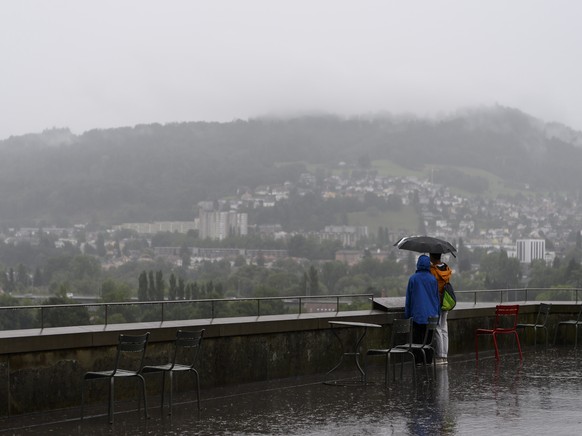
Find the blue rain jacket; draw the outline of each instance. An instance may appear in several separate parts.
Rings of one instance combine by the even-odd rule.
[[[414,322],[418,324],[427,324],[429,316],[438,316],[440,312],[440,301],[437,281],[430,269],[431,264],[429,257],[425,255],[421,255],[418,259],[416,272],[410,276],[408,283],[406,294],[405,311],[405,318],[412,317]]]

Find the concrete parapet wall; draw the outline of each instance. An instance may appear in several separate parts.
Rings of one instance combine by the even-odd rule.
[[[84,372],[112,368],[118,336],[122,333],[130,334],[151,333],[145,364],[160,364],[168,361],[176,329],[206,329],[199,367],[202,388],[276,379],[303,375],[322,374],[322,380],[325,373],[334,366],[342,352],[339,342],[331,330],[329,321],[354,321],[379,324],[383,327],[369,329],[363,348],[387,346],[392,320],[403,315],[401,311],[388,312],[370,311],[293,315],[168,322],[75,327],[36,330],[0,331],[0,415],[4,416],[80,406],[82,379]],[[474,353],[474,329],[492,325],[494,309],[494,305],[481,307],[460,307],[449,313],[450,354]],[[575,317],[578,312],[578,305],[557,305],[553,308],[549,326],[551,344],[555,325],[559,321]],[[95,381],[87,384],[90,402],[107,402],[107,381]],[[136,383],[124,380],[116,384],[116,399],[136,397]],[[158,375],[146,375],[148,395],[158,394],[160,387]],[[520,322],[534,322],[537,305],[522,307]],[[354,344],[358,333],[355,329],[346,328],[338,331],[347,344]],[[180,374],[177,390],[193,389],[192,380],[186,375]],[[484,338],[481,350],[491,349]],[[573,331],[565,332],[565,340],[573,336]]]
[[[119,333],[134,334],[151,333],[146,356],[146,364],[159,364],[168,362],[176,329],[205,329],[199,368],[202,388],[289,377],[298,375],[324,373],[333,366],[340,353],[339,344],[330,330],[329,320],[348,320],[389,325],[395,315],[377,311],[361,311],[321,315],[291,315],[168,322],[57,328],[53,329],[8,331],[0,332],[0,415],[3,416],[69,407],[80,406],[82,378],[86,371],[109,369],[113,367],[117,342]],[[87,383],[88,401],[107,402],[107,381],[98,380]],[[116,399],[135,397],[136,380],[117,380]],[[160,383],[158,374],[146,375],[148,395],[159,393]],[[193,381],[186,375],[180,374],[177,390],[194,388]],[[372,340],[381,340],[385,333],[383,328],[369,334]]]

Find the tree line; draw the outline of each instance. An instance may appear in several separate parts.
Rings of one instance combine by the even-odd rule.
[[[385,259],[374,258],[374,250],[363,250],[360,261],[352,265],[336,260],[298,257],[281,259],[271,262],[258,258],[251,262],[241,256],[233,260],[205,261],[179,266],[159,258],[146,261],[132,261],[117,267],[103,270],[98,255],[81,254],[72,247],[46,252],[47,247],[30,246],[25,249],[45,253],[32,257],[38,259],[48,256],[35,274],[31,268],[0,266],[0,276],[3,292],[0,296],[0,305],[4,307],[35,304],[32,300],[14,298],[15,292],[46,295],[41,305],[73,304],[72,295],[92,295],[107,303],[129,303],[112,307],[108,315],[109,322],[135,322],[160,319],[160,309],[153,303],[163,301],[169,303],[165,316],[177,319],[212,316],[212,309],[226,316],[252,313],[257,308],[251,303],[244,302],[235,305],[224,302],[218,304],[190,303],[194,300],[233,300],[249,298],[371,293],[377,296],[395,297],[404,295],[407,279],[414,270],[418,254],[392,251]],[[453,282],[457,290],[535,288],[576,288],[582,286],[582,239],[578,232],[573,232],[575,246],[562,258],[558,258],[550,265],[538,259],[530,265],[523,265],[502,250],[489,252],[484,249],[468,249],[461,239],[452,242],[458,247],[457,259],[450,258],[450,264],[454,271]],[[79,308],[69,311],[57,308],[41,314],[45,326],[73,325],[104,322],[106,314]],[[38,327],[41,317],[40,312],[32,310],[5,310],[0,320],[0,328],[27,328]],[[318,245],[304,237],[297,237],[293,252],[299,255],[304,244]],[[139,309],[130,307],[134,301],[149,303]],[[573,298],[568,291],[563,291],[563,299]],[[379,235],[385,238],[385,230],[379,229]],[[268,310],[271,303],[265,303],[264,310]],[[10,250],[6,244],[3,249]],[[326,246],[321,244],[319,250]]]

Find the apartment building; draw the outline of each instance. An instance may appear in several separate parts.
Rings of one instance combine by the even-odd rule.
[[[216,210],[213,202],[201,202],[198,204],[199,216],[199,237],[202,239],[215,239],[222,240],[231,235],[244,236],[248,234],[248,213],[241,213],[231,210],[226,211],[222,210]]]
[[[539,259],[545,260],[545,239],[518,239],[516,242],[516,252],[518,260],[522,263],[531,263],[532,260]]]

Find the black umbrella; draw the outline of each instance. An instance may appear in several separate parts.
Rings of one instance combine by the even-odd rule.
[[[450,253],[455,257],[456,249],[450,242],[429,236],[408,236],[402,238],[394,244],[397,248],[407,250],[423,253]]]

